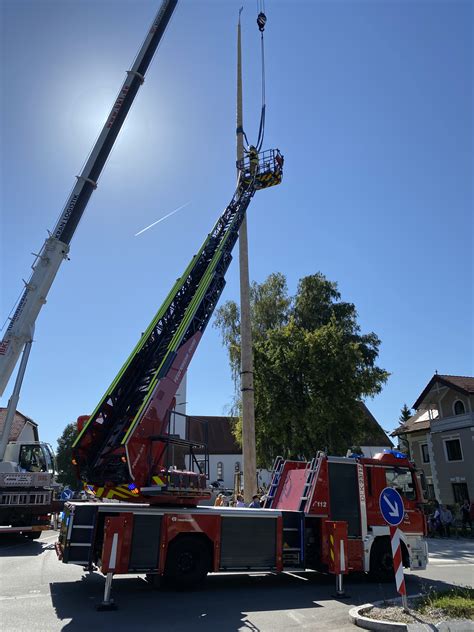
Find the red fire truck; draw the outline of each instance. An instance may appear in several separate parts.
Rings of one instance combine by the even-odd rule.
[[[365,572],[379,580],[394,578],[388,528],[379,511],[380,492],[387,487],[395,487],[404,499],[404,516],[400,527],[404,567],[423,570],[427,565],[426,524],[421,507],[422,493],[416,471],[406,456],[394,451],[387,451],[372,458],[330,457],[321,452],[310,462],[277,460],[265,508],[259,509],[196,506],[174,508],[137,503],[66,503],[65,515],[56,549],[63,562],[82,565],[91,570],[97,568],[107,576],[103,608],[113,607],[111,587],[113,574],[144,573],[153,584],[162,579],[176,587],[186,588],[202,582],[209,572],[236,571],[281,571],[310,569],[335,572],[331,563],[331,533],[334,523],[345,523],[347,531],[345,573]]]

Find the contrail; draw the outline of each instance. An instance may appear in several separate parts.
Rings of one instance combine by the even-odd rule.
[[[191,202],[189,201],[156,221],[138,232],[133,236],[137,236],[143,233],[152,227],[166,219],[176,213],[190,204]]]

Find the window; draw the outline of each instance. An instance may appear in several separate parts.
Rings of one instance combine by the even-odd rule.
[[[466,499],[469,500],[469,496],[468,492],[467,483],[454,483],[452,484],[454,500],[457,503],[462,504]]]
[[[465,414],[465,407],[464,403],[460,400],[456,400],[454,404],[454,414],[457,415],[461,415]]]
[[[426,444],[421,444],[422,462],[424,463],[428,463],[430,462],[430,458],[429,454],[428,445]]]
[[[411,471],[405,468],[398,468],[388,469],[385,470],[386,478],[386,483],[388,487],[394,488],[402,495],[409,500],[416,500],[416,490]]]
[[[47,467],[42,449],[40,445],[22,445],[21,447],[19,461],[20,468],[27,472],[47,472]]]
[[[463,459],[460,441],[459,439],[454,439],[450,440],[444,440],[447,461],[462,461]]]
[[[223,462],[221,461],[220,460],[217,464],[217,479],[219,480],[223,480],[224,475],[223,472]]]
[[[434,500],[435,498],[434,484],[427,484],[427,499],[430,500]]]

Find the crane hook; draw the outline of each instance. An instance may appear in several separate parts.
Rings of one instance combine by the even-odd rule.
[[[260,32],[263,32],[264,31],[267,19],[265,14],[262,12],[261,11],[258,15],[257,20],[257,24]]]

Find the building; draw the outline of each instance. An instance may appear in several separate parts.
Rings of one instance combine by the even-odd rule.
[[[365,416],[366,421],[364,434],[360,440],[360,447],[364,456],[370,458],[386,449],[390,449],[395,446],[389,437],[363,402],[358,402]]]
[[[474,377],[443,375],[435,374],[431,379],[414,404],[416,414],[391,434],[399,438],[400,448],[408,451],[410,457],[424,473],[427,481],[429,497],[445,504],[462,503],[464,499],[474,500],[474,461],[472,457],[474,445]]]
[[[236,441],[232,432],[233,418],[229,417],[203,416],[187,416],[190,432],[189,439],[205,444],[204,428],[207,428],[207,437],[209,460],[209,482],[221,480],[226,488],[234,488],[234,477],[236,472],[243,472],[243,460],[242,449]],[[382,452],[385,448],[393,448],[393,443],[363,402],[359,402],[366,419],[366,430],[359,443],[364,456],[370,457],[377,453]],[[257,470],[258,487],[269,485],[271,478],[271,471],[263,468]]]
[[[243,471],[242,449],[236,441],[232,432],[233,418],[222,416],[189,416],[191,435],[190,439],[205,443],[204,431],[207,429],[207,441],[209,460],[208,470],[209,482],[222,481],[224,488],[234,488],[234,479],[235,473]]]
[[[13,422],[8,441],[30,442],[39,441],[38,426],[34,421],[17,410],[15,413]],[[7,412],[7,408],[0,407],[0,437],[2,436]]]

